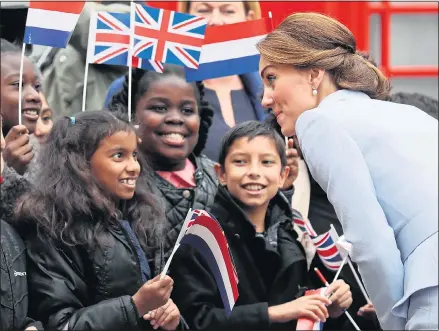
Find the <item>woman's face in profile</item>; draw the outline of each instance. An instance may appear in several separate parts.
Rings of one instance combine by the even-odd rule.
[[[191,3],[189,9],[189,14],[195,15],[203,17],[207,19],[209,25],[221,25],[237,23],[246,21],[254,19],[254,14],[251,10],[246,13],[244,2],[240,1],[236,2],[220,2],[212,1],[200,2],[196,1]]]
[[[314,108],[316,105],[316,99],[312,94],[311,73],[307,70],[299,70],[290,65],[272,63],[261,57],[259,69],[264,86],[264,95],[261,103],[264,108],[272,108],[277,121],[280,126],[284,136],[290,137],[295,135],[295,125],[298,118],[304,111]]]

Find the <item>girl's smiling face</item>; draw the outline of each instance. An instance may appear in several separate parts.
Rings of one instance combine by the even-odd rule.
[[[184,79],[174,75],[169,75],[151,83],[147,91],[138,101],[136,107],[136,118],[139,125],[139,135],[142,140],[142,149],[147,155],[155,170],[174,170],[179,170],[183,169],[187,158],[192,152],[198,141],[198,135],[200,124],[200,120],[194,86],[184,80]]]
[[[21,56],[17,53],[4,53],[1,57],[1,77],[0,84],[1,106],[3,117],[3,125],[8,130],[19,123],[18,117],[19,99],[19,84],[20,64]],[[37,73],[33,64],[29,59],[25,57],[23,63],[22,103],[22,124],[26,126],[30,133],[34,133],[41,108],[41,99],[39,94],[41,86],[40,78]]]

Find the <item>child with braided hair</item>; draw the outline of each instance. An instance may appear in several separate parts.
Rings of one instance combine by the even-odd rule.
[[[167,229],[164,242],[165,258],[169,255],[173,247],[185,217],[189,209],[199,209],[210,210],[217,188],[217,180],[214,170],[214,163],[201,153],[206,143],[208,132],[212,122],[213,111],[204,99],[204,88],[202,83],[186,83],[183,68],[172,65],[165,65],[163,74],[139,69],[134,69],[132,73],[132,89],[131,112],[134,124],[138,125],[137,133],[141,141],[139,149],[154,170],[149,181],[149,189],[165,202],[167,221]],[[122,90],[115,94],[109,106],[109,111],[127,113],[128,97],[128,75],[126,75]]]

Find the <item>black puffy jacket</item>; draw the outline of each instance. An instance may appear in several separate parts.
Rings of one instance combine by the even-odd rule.
[[[190,208],[195,209],[200,209],[209,211],[213,204],[218,184],[216,175],[214,169],[214,162],[209,159],[205,156],[196,157],[192,155],[189,159],[196,165],[195,177],[196,187],[192,188],[177,188],[164,179],[155,172],[152,175],[150,187],[151,191],[157,196],[157,200],[164,202],[165,206],[167,222],[167,229],[164,244],[165,257],[167,258],[173,248],[185,218]]]
[[[26,251],[24,243],[14,228],[5,221],[1,220],[1,280],[0,295],[1,299],[0,310],[0,330],[25,329],[26,327],[33,326],[42,330],[42,326],[40,322],[36,322],[27,316],[28,310],[28,296],[26,264]]]
[[[103,239],[106,245],[92,250],[82,246],[69,246],[54,242],[43,235],[32,234],[26,239],[29,259],[28,269],[29,287],[31,302],[31,313],[40,318],[47,329],[90,330],[118,330],[151,329],[150,323],[139,318],[132,297],[143,284],[138,256],[124,229],[120,226],[109,230]],[[156,275],[161,271],[164,265],[163,250],[151,248],[146,254],[152,274]]]

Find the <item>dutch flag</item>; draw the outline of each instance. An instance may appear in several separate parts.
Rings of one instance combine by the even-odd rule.
[[[69,2],[59,1],[30,1],[29,6],[24,36],[24,43],[48,46],[58,48],[65,48],[67,45],[79,18],[86,1]]]

